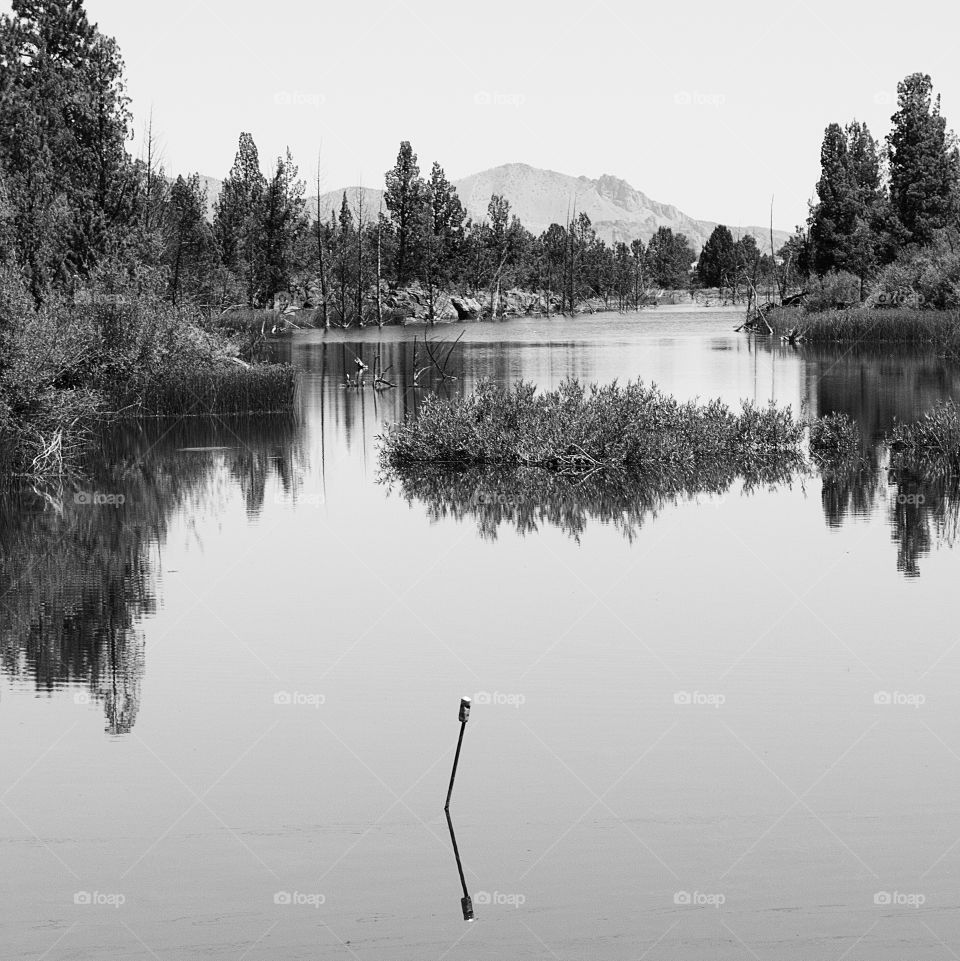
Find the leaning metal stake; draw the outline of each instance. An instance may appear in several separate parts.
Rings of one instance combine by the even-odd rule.
[[[471,698],[462,696],[460,704],[459,718],[461,725],[452,771],[445,804],[445,811],[449,811],[450,802],[454,785],[463,739],[466,724],[469,717],[471,702]]]

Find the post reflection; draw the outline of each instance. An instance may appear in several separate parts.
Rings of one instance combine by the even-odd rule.
[[[474,910],[472,900],[467,887],[461,858],[458,847],[453,824],[449,811],[446,809],[445,813],[455,858],[462,892],[461,905],[463,920],[469,922],[475,920]]]

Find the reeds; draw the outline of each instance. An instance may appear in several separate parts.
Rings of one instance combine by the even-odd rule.
[[[862,452],[861,434],[854,421],[844,412],[825,415],[810,422],[809,446],[811,456],[818,465],[834,468],[850,464],[858,459]]]
[[[427,398],[418,416],[387,428],[381,439],[381,462],[387,470],[401,470],[419,465],[535,467],[562,474],[580,475],[612,470],[635,470],[661,485],[694,484],[704,474],[728,473],[757,476],[802,464],[805,423],[794,418],[790,408],[745,406],[738,414],[718,400],[707,404],[683,403],[643,383],[586,388],[570,380],[554,391],[538,394],[533,385],[522,383],[505,390],[484,381],[470,397],[454,399]]]
[[[795,332],[797,339],[810,343],[888,343],[956,349],[960,345],[960,311],[920,311],[903,308],[831,310],[820,312],[808,312],[788,308],[773,311],[766,316],[775,334],[786,335]]]
[[[960,409],[950,400],[933,408],[912,424],[897,424],[888,438],[891,451],[891,466],[899,470],[904,470],[922,477],[941,477],[960,473]]]
[[[296,371],[290,366],[261,364],[249,367],[226,367],[205,371],[191,372],[179,371],[171,375],[161,375],[150,382],[137,402],[136,413],[158,416],[216,415],[273,412],[288,410],[292,407],[296,389]]]

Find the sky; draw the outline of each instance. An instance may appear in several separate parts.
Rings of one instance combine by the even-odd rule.
[[[85,0],[89,16],[118,41],[125,60],[138,137],[131,149],[138,152],[144,124],[151,112],[168,171],[223,177],[231,166],[240,131],[252,132],[265,167],[289,145],[305,179],[312,182],[319,163],[324,190],[360,183],[380,187],[402,139],[411,141],[424,171],[437,159],[452,179],[507,162],[522,162],[575,175],[621,177],[656,200],[674,204],[693,217],[736,225],[768,223],[773,198],[775,224],[787,230],[804,220],[819,170],[819,146],[827,123],[863,119],[879,139],[887,134],[899,80],[912,71],[931,73],[950,126],[960,127],[960,58],[955,54],[960,8],[943,0],[902,2],[847,0],[745,0],[642,3],[637,0],[493,0],[469,5],[452,0],[271,1],[169,0],[159,5],[123,0]]]

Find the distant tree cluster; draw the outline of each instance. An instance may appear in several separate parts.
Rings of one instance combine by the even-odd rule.
[[[855,120],[844,126],[832,122],[826,129],[821,148],[821,174],[806,227],[799,230],[780,254],[799,274],[824,278],[848,277],[856,282],[860,301],[873,290],[925,271],[940,272],[950,290],[945,293],[944,307],[960,304],[960,265],[953,254],[960,236],[960,155],[954,135],[948,130],[930,75],[915,72],[898,84],[898,107],[884,145],[875,140],[866,125]]]
[[[762,285],[771,283],[775,276],[774,258],[771,254],[761,253],[756,239],[750,233],[736,240],[729,228],[719,224],[713,231],[701,252],[697,265],[696,276],[700,286],[729,292],[732,299],[737,300],[741,290],[750,299]]]
[[[651,287],[686,288],[695,256],[686,237],[662,227],[646,246],[641,240],[610,246],[597,235],[587,213],[571,214],[564,223],[554,223],[537,237],[523,225],[504,196],[491,195],[484,219],[470,218],[440,163],[434,162],[425,178],[410,142],[401,143],[394,166],[385,173],[384,210],[364,211],[364,193],[359,190],[351,203],[345,192],[338,208],[318,212],[314,227],[313,260],[302,264],[301,270],[315,273],[327,295],[322,300],[336,313],[335,322],[344,323],[371,306],[380,283],[397,288],[417,283],[424,287],[431,315],[439,292],[454,289],[489,298],[492,312],[496,312],[501,290],[515,287],[539,292],[562,310],[573,310],[585,300],[595,298],[619,307],[641,304]]]
[[[438,162],[423,176],[411,145],[404,141],[386,178],[382,208],[369,210],[363,190],[344,197],[334,210],[308,210],[305,187],[289,151],[264,172],[256,144],[249,132],[240,135],[236,158],[210,213],[204,183],[199,175],[167,177],[150,126],[139,158],[130,157],[131,119],[119,51],[88,19],[81,0],[13,0],[11,14],[0,17],[0,265],[16,273],[37,303],[84,288],[158,290],[175,304],[268,306],[293,286],[313,286],[327,322],[347,323],[380,311],[380,290],[418,284],[426,291],[431,310],[440,292],[456,290],[486,299],[495,313],[502,290],[516,287],[538,292],[561,310],[572,310],[589,298],[620,307],[642,303],[650,289],[687,287],[694,255],[687,238],[662,227],[650,241],[609,245],[597,236],[586,212],[574,212],[536,237],[519,221],[506,197],[492,195],[484,218],[471,219]]]

